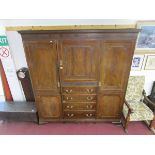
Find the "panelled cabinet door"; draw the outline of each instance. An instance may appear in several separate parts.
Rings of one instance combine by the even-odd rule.
[[[38,109],[39,117],[47,119],[45,118],[60,118],[61,114],[61,104],[60,106],[61,101],[60,96],[40,96],[42,97],[37,97]]]
[[[97,113],[97,118],[119,118],[121,114],[123,102],[123,99],[121,94],[105,94],[103,95],[98,95]]]
[[[33,89],[36,91],[42,91],[47,90],[45,91],[50,91],[53,93],[57,93],[59,92],[58,83],[58,75],[57,70],[58,72],[57,63],[57,56],[56,45],[53,40],[53,44],[48,41],[30,41],[27,43],[25,43],[26,53],[28,64],[30,72],[33,85]]]
[[[90,81],[97,82],[98,78],[98,74],[99,56],[99,41],[95,40],[87,40],[77,39],[75,40],[64,40],[60,42],[60,46],[59,47],[61,52],[60,53],[59,60],[60,58],[60,68],[61,78],[62,82],[83,82],[87,81],[88,82]]]
[[[101,53],[101,61],[102,59],[100,66],[100,80],[101,84],[100,91],[105,90],[111,90],[124,91],[124,90],[126,87],[127,80],[128,78],[128,74],[129,72],[132,59],[132,56],[134,45],[133,43],[129,41],[127,42],[122,41],[118,42],[110,42],[110,41],[102,44],[103,47]]]
[[[35,95],[36,99],[36,103],[40,119],[41,118],[59,118],[61,114],[61,107],[60,92],[58,82],[59,82],[57,57],[56,44],[54,41],[51,44],[50,41],[30,41],[26,43],[25,44],[27,60],[31,76],[31,78]]]

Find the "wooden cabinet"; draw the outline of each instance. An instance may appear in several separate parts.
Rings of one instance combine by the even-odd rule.
[[[98,99],[97,112],[97,118],[120,118],[121,114],[121,113],[123,98],[122,94],[113,94],[109,92],[109,94],[106,94],[98,95]]]
[[[38,104],[38,108],[39,116],[42,118],[58,118],[58,120],[61,116],[61,103],[60,105],[61,101],[60,96],[38,96],[36,100]]]
[[[100,91],[105,90],[114,90],[125,91],[126,86],[128,78],[128,75],[130,68],[134,46],[133,42],[129,41],[107,41],[102,43],[101,57],[100,72],[100,80],[101,84]]]
[[[34,91],[43,91],[43,90],[47,91],[47,90],[52,92],[53,93],[59,93],[58,83],[59,81],[58,71],[57,60],[57,53],[56,48],[54,43],[50,43],[50,41],[46,41],[42,40],[40,41],[31,41],[25,44],[26,53],[27,59],[28,64],[32,80]]]
[[[38,112],[40,118],[44,119],[51,118],[55,118],[59,119],[61,116],[61,99],[60,95],[59,78],[58,70],[57,57],[58,54],[56,50],[56,43],[52,40],[53,41],[45,40],[34,40],[28,42],[24,44],[26,53],[27,60],[31,77],[33,88],[34,93],[35,95]]]
[[[98,76],[99,56],[99,41],[95,40],[77,39],[79,40],[64,40],[60,41],[60,54],[59,59],[62,70],[60,67],[60,73],[62,85],[63,85],[67,82],[87,82],[92,81],[97,82],[98,80]]]
[[[124,99],[134,50],[137,36],[139,30],[133,29],[129,29],[127,30],[82,30],[40,31],[20,31],[22,37],[30,73],[38,111],[40,120],[45,121],[90,121],[119,120],[121,116]]]

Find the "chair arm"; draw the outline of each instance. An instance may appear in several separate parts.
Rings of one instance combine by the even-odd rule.
[[[143,91],[144,101],[147,101],[153,108],[155,113],[155,103],[150,100],[146,95],[146,93],[144,89]]]
[[[127,107],[128,108],[130,113],[131,113],[135,112],[133,110],[126,100],[125,99],[125,103]]]

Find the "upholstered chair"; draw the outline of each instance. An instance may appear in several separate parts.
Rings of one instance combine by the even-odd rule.
[[[128,84],[125,98],[125,102],[123,108],[123,115],[125,119],[124,124],[125,125],[123,125],[126,132],[127,132],[128,124],[131,121],[149,121],[149,128],[151,129],[153,126],[153,121],[155,121],[155,109],[155,104],[150,102],[150,101],[147,97],[145,91],[142,89],[144,89],[145,77],[143,76],[130,76],[128,82]],[[151,104],[152,108],[153,106],[154,108],[150,109],[148,105],[148,102],[150,104]],[[145,102],[144,104],[144,100],[148,100],[146,104]]]

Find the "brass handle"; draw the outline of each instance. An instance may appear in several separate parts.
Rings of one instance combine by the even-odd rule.
[[[63,64],[62,60],[60,60],[59,69],[63,69]]]
[[[74,98],[70,97],[66,97],[67,100],[72,100]]]
[[[56,43],[56,40],[50,40],[49,43],[52,44]]]
[[[60,82],[57,83],[59,89],[60,86]]]
[[[93,99],[93,97],[89,96],[88,95],[87,100],[89,100],[89,101]]]
[[[67,114],[68,117],[73,117],[75,115],[73,114]]]
[[[65,106],[69,109],[72,109],[74,107],[72,106]]]
[[[86,114],[87,117],[92,117],[93,114]]]
[[[99,87],[101,87],[101,82],[99,80]]]
[[[65,90],[65,92],[70,93],[72,92],[72,89],[68,90]]]
[[[85,107],[92,109],[94,107],[92,105],[88,105]]]
[[[88,93],[92,93],[93,91],[93,89],[86,89]]]

